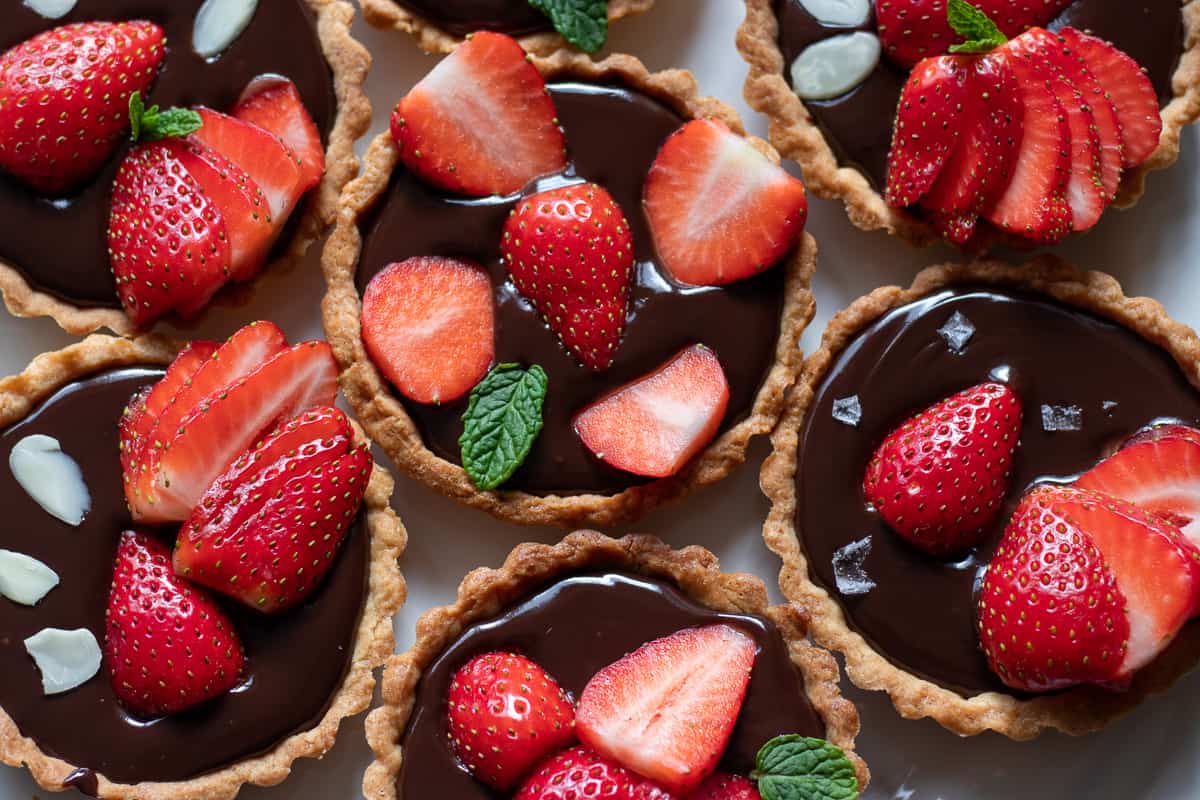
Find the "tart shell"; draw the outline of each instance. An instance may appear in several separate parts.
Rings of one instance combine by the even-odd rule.
[[[355,640],[354,653],[342,683],[317,727],[289,736],[264,753],[186,781],[127,784],[112,783],[99,773],[97,797],[106,800],[233,800],[244,784],[272,786],[286,779],[296,758],[320,758],[333,747],[342,719],[364,712],[370,705],[375,685],[374,669],[383,665],[395,647],[392,619],[405,600],[406,588],[397,563],[407,543],[407,532],[389,504],[395,484],[386,470],[375,464],[364,500],[367,530],[371,538],[369,588]],[[153,336],[126,339],[94,335],[73,346],[36,357],[22,373],[0,380],[0,430],[21,420],[63,385],[101,371],[134,365],[169,365],[182,344]],[[0,707],[0,761],[14,767],[26,767],[40,786],[49,791],[63,791],[64,781],[77,767],[43,752],[35,741],[22,735],[11,718]],[[366,441],[356,427],[357,437]]]
[[[1025,700],[997,691],[966,697],[913,675],[890,661],[850,627],[837,601],[811,578],[796,528],[797,493],[795,484],[800,429],[818,388],[842,351],[863,330],[890,311],[948,287],[965,283],[1028,289],[1115,322],[1165,350],[1173,358],[1192,386],[1200,390],[1200,339],[1192,329],[1171,319],[1160,304],[1149,298],[1127,298],[1116,280],[1105,273],[1081,270],[1057,258],[1046,256],[1020,266],[991,261],[935,266],[920,272],[910,288],[882,287],[863,297],[834,317],[823,335],[821,347],[807,360],[783,418],[772,437],[773,451],[762,467],[760,483],[772,506],[762,532],[767,545],[783,562],[778,584],[787,598],[810,612],[812,637],[819,644],[844,655],[848,678],[862,689],[886,692],[900,715],[908,719],[930,718],[963,737],[991,730],[1020,741],[1034,738],[1047,728],[1078,736],[1095,731],[1131,711],[1149,696],[1162,693],[1200,661],[1200,625],[1189,624],[1156,660],[1136,673],[1129,689],[1121,694],[1090,685]]]
[[[668,580],[695,602],[721,612],[756,615],[770,620],[779,628],[787,643],[792,661],[804,678],[808,699],[826,725],[826,738],[843,749],[855,766],[861,788],[869,784],[869,769],[852,748],[860,727],[857,708],[839,692],[839,669],[832,655],[808,642],[806,616],[798,606],[769,606],[765,585],[749,574],[722,573],[716,556],[697,546],[675,550],[653,536],[632,535],[616,540],[593,531],[576,531],[555,545],[523,543],[513,550],[499,569],[480,568],[468,574],[460,585],[456,603],[425,612],[417,623],[415,644],[406,654],[393,656],[382,678],[383,706],[371,712],[367,720],[367,738],[376,756],[364,778],[364,796],[369,800],[397,800],[396,783],[404,756],[401,740],[414,704],[416,689],[422,675],[446,647],[471,626],[492,617],[555,578],[590,568],[613,568]]]

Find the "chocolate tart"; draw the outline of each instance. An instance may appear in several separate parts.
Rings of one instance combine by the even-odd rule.
[[[794,92],[786,75],[792,61],[808,44],[853,28],[826,26],[816,20],[795,0],[746,0],[746,17],[737,34],[737,47],[750,68],[743,92],[749,106],[769,116],[769,140],[783,155],[801,165],[806,185],[818,196],[842,201],[853,224],[864,230],[884,230],[915,245],[925,245],[941,238],[924,220],[908,211],[889,207],[883,196],[894,116],[906,72],[883,58],[867,80],[841,98],[805,103]],[[1163,129],[1159,147],[1143,165],[1124,174],[1114,204],[1121,209],[1133,206],[1143,193],[1147,173],[1172,166],[1178,158],[1182,128],[1200,118],[1200,1],[1156,0],[1138,4],[1114,3],[1109,0],[1077,0],[1047,27],[1072,25],[1114,42],[1146,67],[1161,97]],[[1000,240],[1020,244],[1021,240],[990,229],[971,246],[983,250]],[[871,17],[857,29],[874,31],[873,3]],[[1129,18],[1140,9],[1146,19]]]
[[[222,111],[232,106],[251,79],[272,72],[293,79],[326,144],[326,174],[294,212],[264,271],[293,267],[334,220],[339,191],[359,170],[352,144],[370,127],[370,106],[362,89],[370,62],[369,54],[350,34],[354,7],[344,0],[262,0],[247,29],[220,56],[206,61],[190,47],[194,20],[203,0],[174,0],[152,3],[141,0],[80,0],[68,16],[49,21],[20,3],[12,4],[0,35],[0,53],[40,32],[63,24],[100,19],[148,19],[162,26],[168,38],[167,56],[147,99],[164,107],[204,104]],[[13,178],[0,173],[0,291],[10,312],[19,317],[51,317],[67,332],[81,335],[105,328],[126,336],[135,330],[121,309],[106,249],[110,187],[127,148],[123,145],[89,183],[68,197],[52,200],[40,197]],[[250,301],[253,282],[222,290],[213,302],[238,305]]]
[[[520,524],[604,526],[635,519],[657,505],[717,481],[744,460],[748,439],[772,430],[801,362],[798,339],[814,313],[809,285],[815,268],[815,242],[806,234],[795,252],[770,271],[722,288],[682,289],[662,277],[641,203],[642,183],[662,141],[688,118],[716,117],[740,134],[744,131],[735,112],[723,103],[700,95],[691,73],[675,70],[651,74],[632,56],[614,55],[600,63],[562,50],[550,59],[534,59],[555,99],[578,175],[605,185],[630,218],[637,263],[629,321],[613,367],[603,373],[589,373],[568,355],[537,313],[512,289],[498,253],[503,225],[515,197],[465,201],[426,188],[402,167],[390,133],[377,136],[365,157],[363,174],[342,193],[340,218],[322,256],[327,285],[323,311],[326,334],[342,369],[342,389],[361,423],[403,472],[450,497]],[[399,399],[368,357],[360,336],[361,290],[388,263],[417,255],[445,255],[468,258],[488,267],[497,295],[497,362],[539,363],[549,375],[544,428],[525,463],[501,491],[478,492],[458,463],[465,399],[435,407]],[[717,438],[675,477],[650,482],[601,463],[590,454],[571,428],[571,415],[602,394],[653,370],[683,347],[701,340],[721,357],[731,385],[730,407]],[[765,141],[752,140],[763,153],[778,159]]]
[[[527,52],[544,56],[571,46],[563,37],[555,32],[546,16],[529,5],[528,0],[359,0],[365,20],[377,28],[394,29],[413,36],[422,49],[433,54],[450,52],[462,42],[463,37],[477,30],[496,31],[516,37]],[[656,0],[608,0],[608,19],[610,24],[622,18],[650,10]]]
[[[32,432],[54,435],[79,464],[92,497],[92,507],[79,530],[55,521],[25,494],[6,467],[0,474],[0,498],[8,521],[0,527],[0,543],[44,561],[59,573],[63,582],[33,608],[0,601],[0,760],[12,766],[27,766],[37,782],[50,792],[73,788],[100,798],[227,800],[245,784],[273,785],[285,780],[297,758],[319,758],[333,746],[341,720],[367,710],[374,690],[374,671],[395,648],[391,619],[403,602],[406,590],[396,562],[406,543],[406,532],[389,505],[394,482],[382,467],[374,467],[360,519],[353,525],[332,572],[315,594],[292,614],[273,619],[230,605],[228,610],[241,631],[248,655],[247,679],[231,693],[185,713],[147,723],[125,715],[116,699],[104,668],[91,680],[69,693],[47,697],[21,640],[44,627],[89,628],[102,643],[106,602],[118,532],[132,526],[124,502],[118,463],[117,422],[131,392],[160,378],[179,346],[151,336],[130,340],[94,335],[71,347],[37,357],[23,373],[0,381],[0,440],[8,442]]]
[[[492,649],[515,648],[547,668],[569,693],[578,693],[596,671],[648,641],[693,625],[725,620],[754,636],[761,648],[742,711],[724,760],[724,768],[748,771],[759,746],[784,731],[825,738],[843,748],[856,767],[860,786],[866,787],[870,772],[852,748],[860,726],[856,708],[838,689],[839,671],[833,656],[808,642],[804,612],[796,606],[769,607],[765,585],[751,575],[722,573],[715,555],[697,546],[674,550],[652,536],[631,535],[617,541],[592,531],[578,531],[554,545],[524,544],[513,550],[499,569],[478,568],[463,579],[455,604],[426,611],[417,624],[417,641],[407,653],[393,657],[383,676],[383,705],[368,716],[366,735],[377,757],[364,776],[364,794],[370,800],[425,797],[429,785],[451,800],[494,796],[457,764],[444,738],[444,693],[455,670],[473,655]]]
[[[1010,691],[989,669],[975,630],[975,585],[1025,487],[1038,479],[1070,476],[1088,468],[1140,428],[1159,418],[1200,423],[1200,338],[1151,299],[1126,297],[1115,279],[1047,257],[1019,266],[990,261],[932,267],[920,273],[911,288],[881,287],[835,315],[793,392],[760,477],[772,505],[763,538],[783,562],[779,585],[790,600],[812,611],[812,636],[820,644],[844,655],[848,677],[861,688],[887,692],[900,715],[912,719],[929,717],[962,736],[992,730],[1022,741],[1050,728],[1076,735],[1096,730],[1133,709],[1147,696],[1164,691],[1200,660],[1200,623],[1190,622],[1166,651],[1135,675],[1127,692],[1088,686],[1037,696]],[[953,563],[924,556],[908,546],[868,506],[862,491],[863,474],[874,448],[900,422],[939,399],[992,376],[1017,388],[1024,405],[1023,427],[1005,507],[976,551]],[[872,544],[863,566],[874,588],[845,595],[839,591],[834,551],[869,536]],[[1046,431],[1039,408],[1045,404],[1072,404],[1081,410],[1083,425],[1076,430]],[[976,327],[962,353],[953,352],[937,331],[958,310]],[[857,394],[864,411],[856,427],[834,421],[833,400]]]

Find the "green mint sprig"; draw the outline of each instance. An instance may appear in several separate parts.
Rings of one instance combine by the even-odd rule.
[[[548,16],[556,30],[569,42],[587,53],[593,53],[602,48],[606,40],[608,28],[608,0],[529,0],[530,5]]]
[[[1007,37],[985,13],[965,0],[949,0],[947,6],[947,20],[951,28],[967,41],[949,47],[949,53],[986,53],[1008,42]]]
[[[840,748],[822,739],[811,738],[793,734],[776,737],[765,744],[757,755],[755,771],[752,776],[763,800],[858,800],[859,786],[854,766]]]
[[[464,430],[459,440],[463,466],[473,484],[481,491],[495,489],[509,479],[525,460],[543,425],[542,409],[548,383],[547,375],[540,366],[534,365],[526,369],[517,364],[501,364],[496,367],[471,391],[467,408],[463,416]]]
[[[129,111],[131,126],[131,137],[133,142],[152,142],[164,139],[187,136],[202,127],[202,119],[198,113],[190,109],[172,108],[162,111],[155,104],[146,109],[139,90],[131,94],[129,101]]]

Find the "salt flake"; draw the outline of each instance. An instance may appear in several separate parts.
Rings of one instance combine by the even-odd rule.
[[[1046,432],[1079,431],[1083,426],[1083,412],[1079,406],[1071,405],[1055,405],[1043,404],[1041,408],[1042,426]]]
[[[969,319],[956,310],[938,331],[951,351],[960,355],[965,349],[967,344],[974,334],[976,329]]]
[[[866,594],[875,588],[876,584],[865,572],[864,562],[870,553],[873,539],[869,536],[844,546],[833,553],[832,562],[838,591],[845,596],[857,596]]]
[[[856,394],[845,398],[835,399],[833,403],[832,414],[833,419],[843,424],[856,428],[862,418],[862,409],[860,401]]]

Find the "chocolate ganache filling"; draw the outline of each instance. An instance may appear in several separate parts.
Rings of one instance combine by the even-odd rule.
[[[166,58],[146,101],[163,107],[204,105],[220,111],[230,111],[249,81],[262,74],[277,74],[292,79],[323,137],[327,138],[335,117],[336,104],[332,78],[316,33],[314,17],[305,0],[262,0],[246,30],[218,57],[206,60],[194,52],[191,45],[194,22],[203,0],[81,0],[63,20],[47,20],[20,2],[8,3],[0,30],[0,53],[43,31],[68,23],[99,20],[150,20],[164,28],[167,38]],[[72,195],[56,198],[43,196],[7,174],[0,172],[0,260],[14,266],[33,287],[80,307],[120,307],[108,259],[106,238],[112,182],[128,146],[122,146],[99,173]]]
[[[447,742],[447,693],[454,673],[474,656],[496,650],[519,652],[544,667],[575,700],[595,673],[648,642],[686,628],[718,623],[733,625],[756,640],[758,652],[742,709],[720,768],[747,775],[754,767],[757,751],[772,737],[791,732],[824,739],[826,728],[807,699],[803,678],[791,661],[783,638],[775,625],[759,617],[718,613],[692,602],[671,585],[658,580],[622,573],[591,573],[561,579],[493,620],[472,627],[448,647],[424,674],[416,690],[415,706],[402,742],[404,756],[397,786],[400,800],[415,800],[436,794],[444,800],[489,800],[497,795],[475,779],[459,764]]]
[[[613,366],[599,374],[586,369],[571,357],[537,312],[515,289],[500,259],[501,229],[517,198],[468,199],[451,196],[421,182],[399,165],[374,214],[364,221],[365,241],[357,275],[360,291],[384,266],[410,257],[432,255],[463,258],[485,265],[492,277],[496,308],[496,361],[542,365],[549,378],[542,431],[526,461],[504,488],[537,492],[616,492],[645,480],[603,464],[586,449],[572,429],[571,417],[599,397],[658,368],[683,348],[699,342],[712,348],[720,359],[730,386],[730,400],[722,431],[748,415],[774,359],[784,299],[785,269],[781,264],[757,276],[722,287],[682,287],[671,282],[658,262],[641,199],[644,180],[662,142],[684,123],[679,116],[656,100],[622,87],[559,82],[550,86],[566,136],[575,178],[605,185],[624,211],[634,235],[635,265],[628,323]],[[403,399],[427,446],[442,458],[461,464],[459,441],[467,399],[441,405],[423,405]]]
[[[117,423],[132,393],[162,378],[163,370],[131,368],[110,371],[67,385],[22,421],[0,434],[0,509],[0,547],[38,558],[57,572],[62,582],[35,607],[23,607],[0,597],[0,706],[42,751],[80,767],[69,783],[95,793],[97,773],[119,783],[185,780],[268,750],[290,734],[314,727],[321,720],[349,667],[367,587],[369,540],[361,520],[352,526],[327,579],[301,607],[281,616],[263,616],[234,602],[224,603],[247,650],[247,672],[241,685],[224,696],[186,712],[147,723],[126,715],[112,690],[106,668],[81,687],[61,695],[45,696],[37,668],[23,646],[24,639],[47,627],[90,630],[103,644],[105,614],[119,532],[132,526],[124,500],[119,463]],[[9,450],[31,433],[58,438],[64,451],[78,462],[93,503],[80,528],[72,528],[48,515],[17,483],[7,466]],[[163,528],[160,535],[169,539],[175,531]]]
[[[1169,418],[1192,424],[1200,423],[1200,396],[1167,352],[1128,330],[1091,314],[1033,294],[990,288],[964,288],[943,291],[889,312],[859,334],[836,358],[816,393],[801,432],[796,483],[798,503],[796,525],[812,579],[827,590],[844,611],[848,624],[897,667],[965,695],[1008,690],[989,669],[979,646],[975,623],[975,588],[1021,495],[1030,484],[1046,478],[1066,478],[1089,468],[1131,434],[1154,421]],[[1016,391],[1023,406],[1023,423],[1006,504],[979,548],[957,562],[940,561],[909,546],[868,505],[862,489],[864,472],[875,447],[904,420],[953,393],[991,379],[1005,380]],[[865,594],[846,596],[839,593],[834,564],[836,550],[867,536],[872,542],[863,569],[876,586]],[[965,316],[976,329],[961,355],[952,351],[938,331],[956,311]],[[1043,407],[1075,406],[1083,415],[1079,430],[1046,431]],[[862,418],[853,428],[833,419],[833,401],[852,396],[860,398]]]
[[[1164,105],[1172,96],[1171,82],[1184,45],[1183,19],[1179,0],[1144,0],[1140,2],[1114,2],[1110,0],[1076,0],[1047,26],[1052,30],[1069,25],[1111,41],[1145,67]],[[908,73],[884,57],[869,78],[844,96],[829,100],[804,102],[841,162],[860,168],[878,191],[886,185],[887,160],[900,93]],[[779,43],[784,59],[784,73],[790,82],[791,64],[808,46],[820,40],[855,30],[875,32],[874,5],[866,23],[855,28],[822,24],[809,13],[800,0],[775,0],[779,29]]]
[[[550,23],[547,17],[531,5],[528,0],[399,0],[401,6],[405,6],[449,33],[460,37],[478,30],[495,31],[517,36],[550,29]]]

